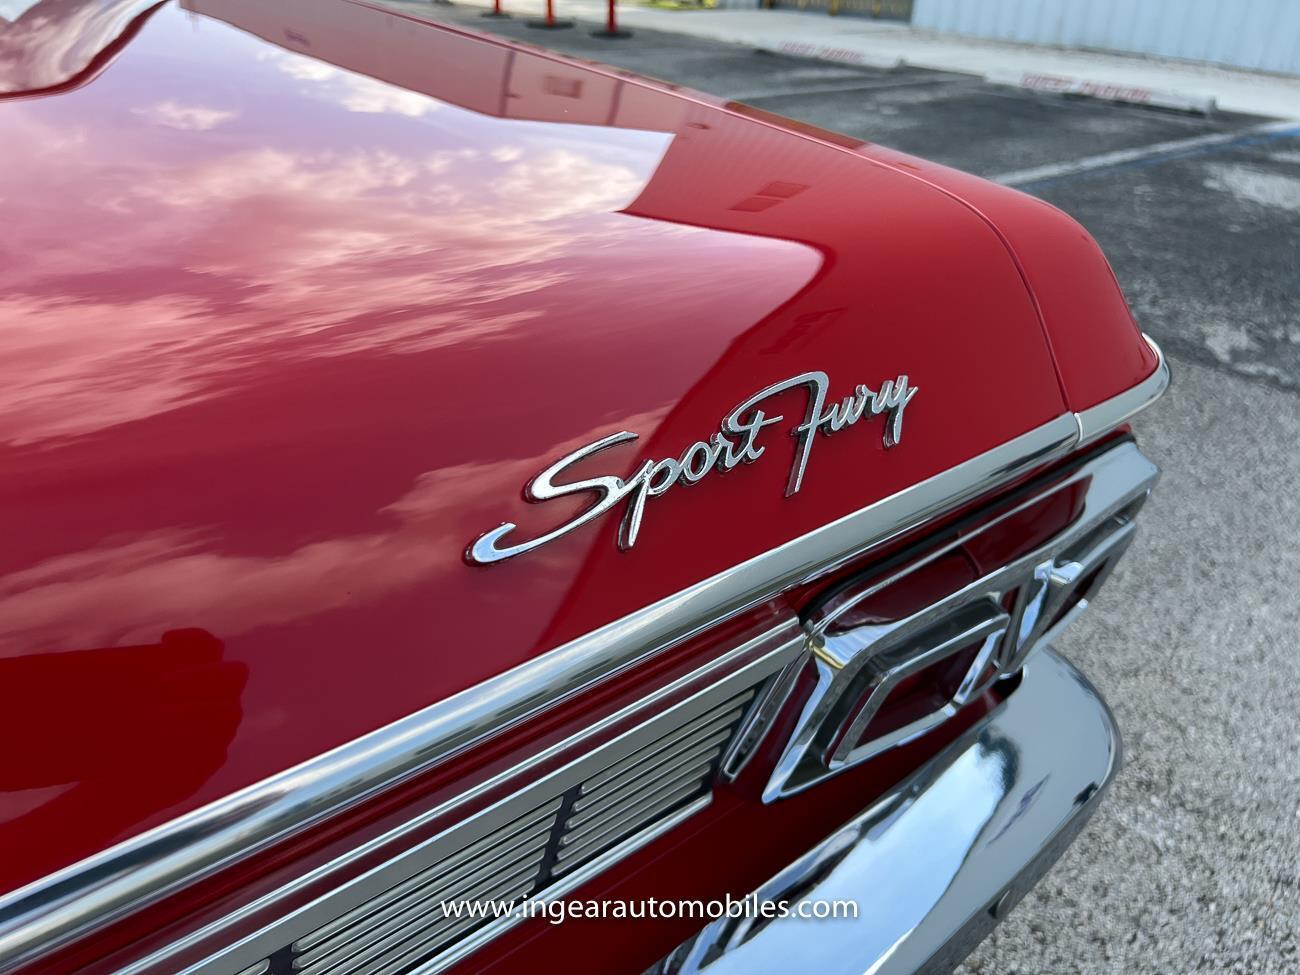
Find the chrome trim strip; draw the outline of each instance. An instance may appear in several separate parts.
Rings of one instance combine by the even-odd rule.
[[[1079,445],[1085,445],[1108,431],[1130,419],[1153,403],[1166,391],[1171,381],[1171,374],[1165,355],[1157,343],[1144,332],[1143,337],[1157,357],[1157,366],[1150,376],[1125,392],[1093,407],[1074,414],[1078,425]]]
[[[554,820],[559,804],[558,800],[543,807],[546,814],[521,832],[516,830],[500,843],[502,849],[493,851],[493,858],[485,862],[474,860],[484,847],[493,845],[497,838],[494,834],[471,844],[464,850],[417,873],[407,880],[378,895],[292,943],[298,959],[306,958],[318,948],[334,940],[339,933],[359,926],[368,919],[377,915],[390,905],[416,890],[430,890],[436,893],[489,867],[500,870],[504,860],[507,865],[518,862],[521,856],[532,855],[535,846],[539,865],[547,843],[554,831]],[[454,864],[457,857],[462,861],[460,867]],[[466,866],[465,859],[474,861]]]
[[[749,902],[789,902],[792,913],[765,921],[752,915],[714,920],[650,971],[656,975],[782,975],[794,970],[829,975],[913,975],[920,972],[949,972],[1054,862],[1088,819],[1121,764],[1121,743],[1114,719],[1102,698],[1078,671],[1048,648],[1031,654],[1020,686],[996,709],[916,773],[744,899]],[[796,917],[794,904],[816,900],[856,902],[855,917],[823,920]]]
[[[0,969],[23,962],[99,928],[450,758],[458,752],[783,591],[832,570],[866,550],[919,525],[931,517],[1052,460],[1128,418],[1158,397],[1169,384],[1169,369],[1159,347],[1148,338],[1160,361],[1153,375],[1129,391],[1081,413],[1063,415],[967,461],[681,591],[436,704],[0,897]]]
[[[595,805],[587,805],[579,812],[575,811],[566,822],[566,831],[559,844],[561,849],[571,846],[594,823],[601,823],[604,818],[637,806],[648,798],[661,798],[665,792],[689,784],[701,782],[706,778],[717,757],[716,753],[691,757],[690,761],[677,768],[664,769],[657,777],[608,795],[589,796],[589,801]],[[576,803],[572,808],[577,811]]]
[[[603,792],[608,784],[615,780],[625,778],[630,771],[638,774],[647,766],[653,767],[668,759],[677,757],[684,751],[691,751],[699,745],[702,739],[729,727],[740,715],[744,708],[738,707],[719,715],[710,716],[710,720],[697,723],[669,736],[662,750],[648,756],[634,755],[591,778],[580,787],[579,796],[587,797],[599,791]],[[717,740],[726,740],[725,731]]]
[[[674,784],[666,791],[641,796],[633,805],[618,809],[618,817],[597,820],[566,836],[575,840],[575,845],[561,845],[557,852],[554,872],[559,875],[566,871],[575,857],[581,857],[616,834],[634,835],[640,828],[653,820],[656,814],[688,798],[707,784],[709,767],[705,765],[698,768],[689,780]]]
[[[783,591],[839,566],[867,549],[919,525],[935,515],[1070,451],[1079,434],[1074,416],[1064,415],[956,466],[703,581],[414,714],[135,837],[0,898],[0,968],[31,959],[140,908],[453,756],[491,733],[497,733]]]
[[[669,766],[676,764],[678,774],[683,766],[707,759],[711,765],[732,736],[732,727],[727,727],[723,731],[701,741],[689,743],[689,747],[679,745],[673,750],[664,752],[653,761],[632,767],[632,774],[622,776],[612,787],[588,791],[584,785],[579,791],[580,798],[571,807],[575,817],[570,820],[571,825],[576,825],[579,813],[595,804],[614,802],[629,791],[636,791],[637,783],[644,787],[671,777],[675,770]]]

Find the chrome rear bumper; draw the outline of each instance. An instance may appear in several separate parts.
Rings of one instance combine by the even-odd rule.
[[[654,972],[759,975],[806,971],[828,974],[950,972],[1052,865],[1086,822],[1120,765],[1120,738],[1113,718],[1099,694],[1075,668],[1047,647],[1031,655],[1019,685],[1005,702],[920,771],[754,892],[765,901],[852,900],[859,905],[857,919],[719,919],[659,963]]]

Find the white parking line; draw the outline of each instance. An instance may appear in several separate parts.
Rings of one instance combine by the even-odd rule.
[[[936,78],[926,77],[914,77],[894,78],[882,77],[878,80],[870,80],[859,83],[844,82],[822,86],[807,86],[799,88],[785,88],[768,91],[757,91],[739,95],[727,95],[728,100],[752,103],[757,100],[773,99],[828,94],[847,94],[860,91],[864,92],[885,91],[902,88],[953,84],[953,76],[948,75]]]
[[[1247,141],[1262,136],[1292,132],[1300,136],[1300,123],[1291,120],[1271,122],[1236,130],[1169,141],[1131,149],[1108,152],[1071,161],[1000,174],[991,177],[992,181],[1012,186],[1058,178],[1100,169],[1184,153],[1189,151]]]

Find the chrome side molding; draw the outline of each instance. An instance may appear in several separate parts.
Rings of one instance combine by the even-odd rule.
[[[815,671],[816,684],[766,788],[765,802],[797,793],[833,775],[935,729],[1000,678],[1016,673],[1036,644],[1049,640],[1086,607],[1135,536],[1134,517],[1159,477],[1158,469],[1127,441],[1086,462],[1047,489],[1030,494],[989,521],[954,536],[882,578],[879,571],[838,590],[808,621],[810,651],[802,665]],[[853,612],[898,583],[906,584],[913,573],[1006,523],[1010,518],[1054,496],[1082,489],[1081,510],[1069,525],[1046,542],[941,599],[901,618],[852,623]],[[956,657],[963,674],[943,703],[899,725],[872,733],[873,721],[902,680]]]
[[[450,758],[490,735],[525,721],[548,708],[786,590],[827,573],[873,547],[1066,454],[1079,445],[1085,416],[1066,413],[978,456],[608,624],[469,689],[0,897],[0,970],[38,957],[347,809]],[[1117,424],[1154,400],[1169,382],[1163,355],[1153,377],[1113,401]],[[1086,412],[1094,437],[1107,417],[1104,404]]]

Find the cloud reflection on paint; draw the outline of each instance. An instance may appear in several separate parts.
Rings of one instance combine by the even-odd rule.
[[[53,151],[32,162],[32,171],[9,173],[1,307],[11,359],[0,393],[0,440],[18,443],[82,433],[176,407],[214,391],[217,374],[239,369],[240,355],[213,356],[213,347],[239,347],[243,354],[342,355],[368,348],[391,352],[418,351],[489,336],[519,326],[537,313],[514,300],[569,280],[564,258],[618,235],[626,218],[611,212],[633,199],[645,176],[590,144],[584,152],[538,139],[496,159],[469,146],[400,151],[387,148],[291,151],[236,137],[224,152],[169,159],[151,155],[129,138],[116,140],[112,160]],[[97,194],[82,213],[82,232],[53,253],[30,246],[45,232],[46,187],[94,180]],[[217,119],[170,102],[141,109],[135,117],[185,130],[234,129],[255,119]],[[342,327],[330,342],[285,348],[284,341]],[[90,276],[111,271],[118,280],[113,292],[88,287]],[[54,146],[59,135],[32,122],[26,137]]]
[[[362,75],[344,71],[326,63],[302,58],[285,53],[273,52],[266,56],[283,73],[305,84],[299,89],[309,96],[335,102],[349,111],[363,113],[390,113],[413,117],[420,117],[444,107],[440,103],[421,94]]]
[[[206,131],[237,117],[238,113],[234,111],[194,105],[184,105],[169,99],[151,106],[134,109],[140,116],[156,124],[182,130]]]

